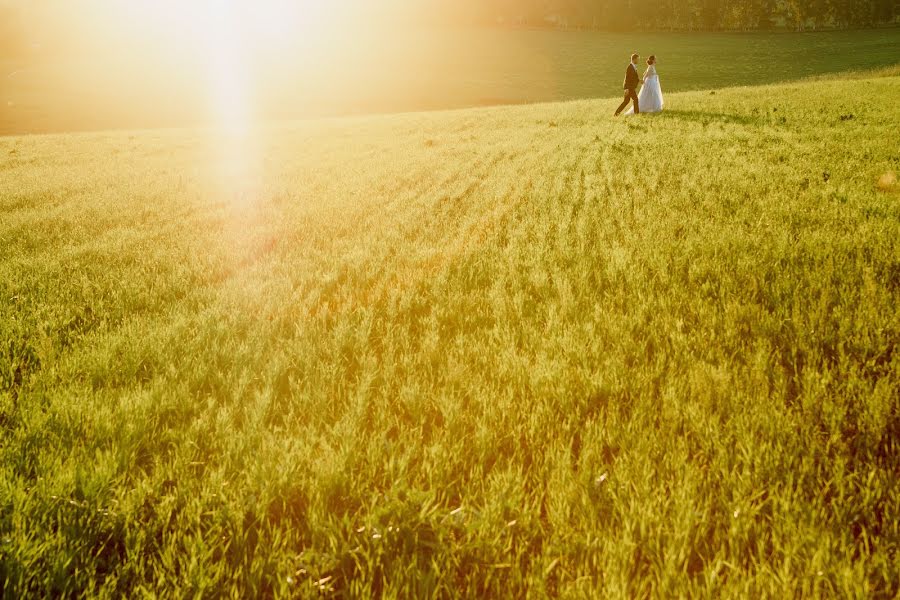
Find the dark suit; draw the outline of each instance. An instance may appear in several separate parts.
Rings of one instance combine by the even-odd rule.
[[[639,107],[638,98],[636,90],[640,80],[637,70],[637,66],[630,62],[626,69],[624,84],[624,99],[622,103],[615,112],[616,117],[627,106],[630,101],[633,102],[635,115],[639,113]]]

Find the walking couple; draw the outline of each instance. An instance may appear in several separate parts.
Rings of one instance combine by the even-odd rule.
[[[658,76],[656,72],[656,57],[652,54],[647,61],[647,68],[642,78],[638,75],[638,66],[639,55],[636,53],[631,55],[631,61],[626,70],[624,85],[625,92],[623,101],[616,111],[615,116],[619,115],[624,108],[631,102],[634,106],[625,113],[626,115],[657,112],[662,111],[664,103]],[[638,96],[637,89],[640,82],[644,84]]]

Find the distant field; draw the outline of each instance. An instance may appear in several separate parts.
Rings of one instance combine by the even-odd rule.
[[[635,50],[645,56],[656,53],[664,91],[671,92],[790,81],[816,75],[888,66],[900,63],[900,29],[792,34],[613,34],[527,30],[420,30],[385,33],[349,32],[338,48],[318,45],[258,66],[249,78],[258,115],[264,118],[287,119],[324,115],[412,111],[617,96],[628,55]],[[138,63],[111,49],[99,57],[0,62],[0,135],[31,132],[167,126],[202,121],[209,112],[208,77],[203,65],[173,51],[164,62]]]
[[[896,597],[900,590],[900,205],[897,182],[900,76],[672,94],[662,115],[613,120],[610,100],[298,123],[237,140],[196,129],[0,138],[0,592],[5,597],[373,597],[469,596],[474,597]]]

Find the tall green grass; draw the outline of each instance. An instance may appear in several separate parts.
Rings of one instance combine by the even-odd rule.
[[[900,95],[900,78],[889,77],[669,95],[663,114],[613,120],[614,100],[298,123],[239,140],[196,129],[0,139],[0,583],[5,597],[64,596],[118,597],[521,596],[895,597],[900,591],[900,447],[900,196],[896,188],[898,108],[885,100]]]

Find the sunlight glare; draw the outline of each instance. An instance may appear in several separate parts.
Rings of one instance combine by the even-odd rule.
[[[146,34],[150,31],[152,42],[154,52],[177,52],[184,61],[198,63],[204,74],[209,119],[218,127],[227,130],[242,131],[250,127],[256,115],[253,96],[257,63],[261,58],[287,60],[298,41],[311,35],[326,6],[324,0],[261,0],[257,2],[234,0],[194,0],[190,2],[179,2],[175,0],[135,0],[124,4],[128,9],[127,19]]]

